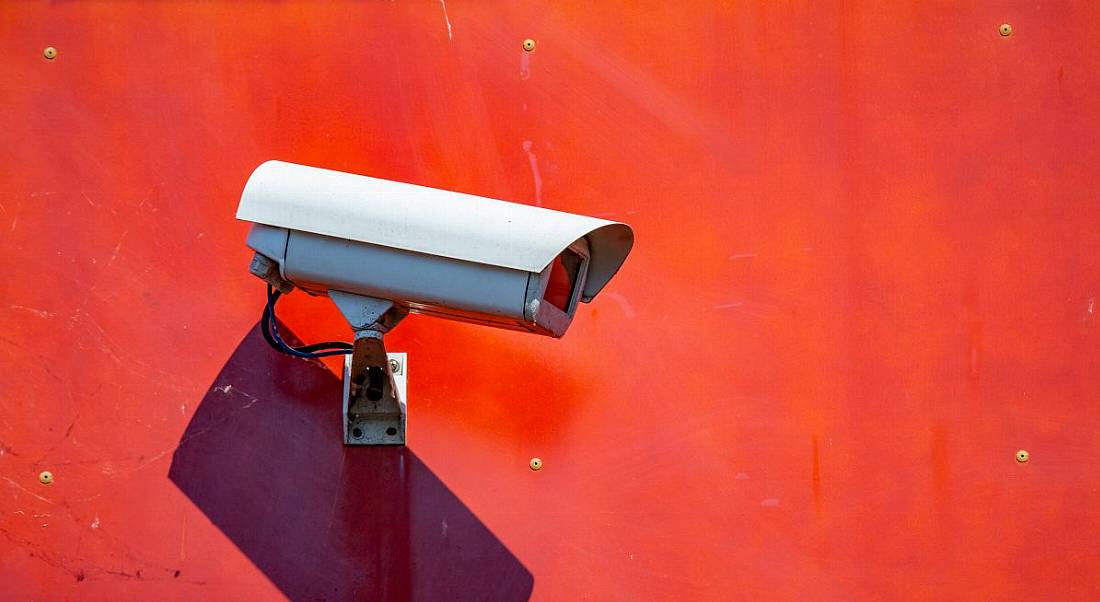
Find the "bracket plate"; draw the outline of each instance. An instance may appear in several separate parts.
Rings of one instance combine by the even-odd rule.
[[[392,369],[394,385],[401,414],[400,423],[389,420],[373,420],[366,418],[355,421],[350,420],[348,413],[351,382],[349,376],[351,369],[352,355],[346,355],[344,362],[342,415],[345,445],[402,445],[406,443],[406,430],[407,416],[406,399],[407,377],[407,353],[386,353]],[[389,434],[391,428],[394,434]]]

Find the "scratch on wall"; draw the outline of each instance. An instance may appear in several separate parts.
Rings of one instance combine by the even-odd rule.
[[[529,79],[531,74],[530,53],[525,51],[521,55],[520,74],[521,80],[525,80]]]
[[[1,478],[6,481],[12,486],[40,500],[48,503],[53,504],[51,500],[42,496],[38,495],[22,486],[17,482],[7,477],[0,477]]]
[[[619,305],[624,314],[628,319],[632,319],[636,317],[636,313],[632,306],[623,294],[609,292],[605,292],[602,296],[612,299]]]
[[[222,393],[227,395],[234,392],[239,394],[249,399],[249,403],[248,403],[239,409],[246,409],[251,407],[259,400],[257,397],[239,389],[234,389],[231,384],[227,384],[219,387],[214,387],[214,390],[220,391]]]
[[[120,252],[122,244],[124,240],[127,235],[129,230],[128,229],[123,231],[114,248],[111,256],[107,263],[108,266],[112,264],[117,258]]]
[[[445,20],[449,40],[453,40],[453,33],[452,26],[448,14],[446,5],[445,0],[440,0],[440,2]]]
[[[44,310],[18,305],[10,305],[9,309],[25,311],[41,318],[47,318],[57,316],[56,312],[51,312]]]
[[[149,465],[163,457],[171,450],[165,450],[156,454],[148,459],[137,466],[129,472],[135,472]]]
[[[522,147],[528,157],[529,163],[533,178],[535,191],[535,204],[540,207],[542,206],[541,196],[542,188],[542,180],[538,165],[537,157],[532,151],[533,143],[529,139],[522,142]]]

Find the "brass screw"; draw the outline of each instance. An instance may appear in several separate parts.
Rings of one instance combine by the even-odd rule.
[[[43,484],[48,485],[53,482],[53,474],[49,471],[43,471],[38,475],[39,481]]]
[[[539,471],[542,467],[543,463],[541,459],[537,457],[530,459],[529,465],[531,470],[535,471]]]
[[[57,57],[58,53],[57,49],[51,46],[44,49],[43,54],[44,57],[49,60],[52,60]]]
[[[1007,37],[1013,34],[1013,28],[1011,24],[1005,23],[999,26],[999,32],[1002,37]]]
[[[522,45],[524,50],[528,52],[532,52],[535,48],[536,44],[535,40],[529,38],[524,40]]]
[[[1016,452],[1015,457],[1018,463],[1026,463],[1030,460],[1030,455],[1028,451],[1024,450],[1020,450]]]

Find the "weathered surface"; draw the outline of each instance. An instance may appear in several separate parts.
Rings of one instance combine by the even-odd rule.
[[[1100,492],[1091,473],[1100,451],[1100,178],[1100,50],[1093,34],[1100,12],[1096,3],[984,3],[980,8],[872,3],[847,8],[766,6],[637,8],[634,4],[452,3],[8,3],[0,6],[0,166],[0,599],[373,598],[614,599],[1095,599],[1100,593]],[[409,449],[345,449],[340,443],[338,365],[274,357],[253,334],[264,297],[233,214],[247,174],[271,157],[629,222],[638,242],[623,270],[560,341],[413,316],[386,338],[389,349],[410,353]],[[282,305],[286,328],[309,342],[351,336],[330,302],[294,293]]]

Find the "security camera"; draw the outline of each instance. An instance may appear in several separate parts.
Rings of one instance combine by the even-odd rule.
[[[633,231],[626,224],[520,204],[279,161],[267,161],[255,170],[245,186],[236,217],[253,223],[246,242],[255,252],[249,271],[268,283],[268,298],[261,323],[266,340],[279,351],[309,358],[345,354],[344,383],[345,444],[405,444],[405,400],[400,387],[407,373],[407,363],[387,355],[382,338],[410,312],[553,337],[564,336],[581,302],[590,303],[619,269],[633,245]],[[275,301],[295,288],[332,299],[355,332],[354,343],[332,342],[293,347],[279,336],[275,316]]]

